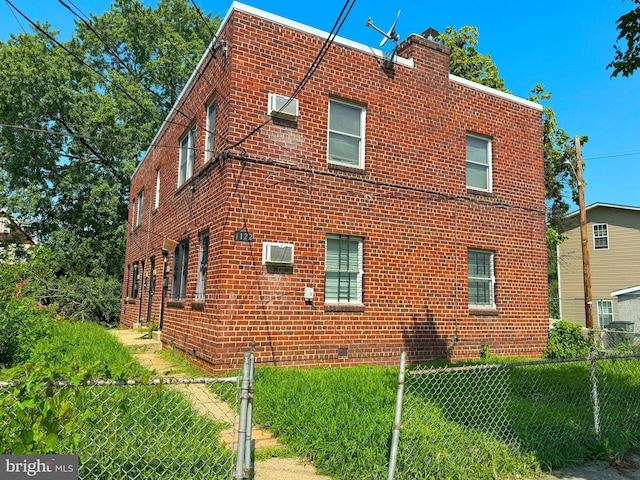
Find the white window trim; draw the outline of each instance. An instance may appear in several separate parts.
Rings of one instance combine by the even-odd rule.
[[[605,303],[609,304],[611,307],[611,321],[608,323],[614,322],[613,301],[611,300],[598,299],[597,302],[597,312],[598,326],[601,328],[605,328],[602,316],[605,314],[603,313],[601,309],[601,305]],[[608,316],[608,311],[607,314]]]
[[[155,195],[154,204],[154,208],[157,209],[159,208],[160,195],[161,177],[160,169],[157,170],[156,180]]]
[[[495,253],[494,251],[478,249],[469,249],[467,253],[476,252],[488,254],[490,255],[490,276],[488,279],[485,277],[472,277],[468,272],[468,281],[475,279],[484,281],[489,280],[490,284],[490,290],[491,304],[475,304],[471,303],[471,295],[468,299],[469,308],[476,309],[496,309],[496,301],[495,288],[496,284],[495,267]],[[469,263],[467,259],[467,267]]]
[[[142,190],[138,195],[138,199],[137,204],[135,220],[136,220],[135,226],[137,227],[141,225],[142,224],[144,205],[144,190]]]
[[[199,233],[199,245],[198,267],[195,297],[196,301],[205,301],[206,285],[206,281],[208,265],[210,238],[209,230]]]
[[[0,234],[9,234],[10,232],[10,223],[8,219],[6,218],[0,218]]]
[[[195,132],[196,128],[194,124],[180,140],[179,162],[178,169],[178,187],[184,184],[193,174],[195,159]],[[184,174],[183,173],[182,165],[185,165]]]
[[[363,305],[363,282],[364,278],[363,257],[363,253],[364,237],[345,235],[327,234],[325,244],[325,304],[330,305]],[[330,239],[339,240],[346,237],[351,241],[358,241],[358,267],[356,293],[357,299],[352,301],[343,301],[331,299],[327,299],[326,294],[326,274],[328,270],[327,267],[327,256],[328,244]]]
[[[493,192],[493,177],[492,166],[493,162],[492,155],[492,139],[488,137],[480,135],[467,132],[465,136],[465,182],[466,188],[473,190],[487,192]],[[487,145],[487,166],[486,164],[487,172],[487,189],[485,189],[473,186],[469,186],[466,177],[466,165],[469,163],[485,167],[485,165],[470,161],[466,157],[466,141],[467,137],[472,137],[481,140],[486,141]]]
[[[599,223],[593,225],[592,228],[593,242],[593,246],[594,250],[608,250],[610,245],[609,236],[608,223]],[[604,235],[596,235],[596,227],[601,227],[604,225],[606,234]],[[597,246],[596,239],[601,239],[606,238],[606,247],[601,247]]]
[[[206,143],[205,148],[204,163],[206,163],[213,158],[214,154],[215,142],[215,126],[216,122],[217,110],[216,100],[215,99],[207,106],[206,115]],[[213,116],[211,111],[211,110],[213,110]]]
[[[365,169],[365,143],[366,121],[366,109],[364,106],[357,104],[334,99],[329,99],[327,129],[327,162],[333,164],[350,168]],[[358,155],[358,166],[337,160],[331,159],[329,152],[330,137],[331,131],[330,127],[331,111],[331,103],[339,103],[351,107],[360,109],[360,129]],[[343,132],[336,131],[335,133],[347,136],[353,136]]]

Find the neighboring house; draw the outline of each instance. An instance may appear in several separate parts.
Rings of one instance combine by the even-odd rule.
[[[239,367],[243,353],[253,345],[257,363],[276,365],[350,365],[366,363],[396,365],[403,350],[412,364],[441,357],[478,358],[484,346],[497,355],[537,356],[544,350],[548,333],[542,110],[538,104],[449,75],[449,49],[416,33],[400,43],[392,69],[384,69],[386,55],[367,46],[337,37],[302,89],[288,102],[324,46],[328,33],[235,2],[222,22],[220,29],[132,177],[121,322],[126,327],[159,322],[162,341],[187,353],[212,371]]]
[[[640,207],[626,206],[602,203],[596,203],[586,207],[587,223],[587,244],[589,252],[591,280],[592,318],[594,327],[607,328],[614,322],[614,327],[618,327],[617,322],[635,321],[626,308],[621,308],[621,301],[629,300],[640,282],[640,256],[638,252],[640,245]],[[579,212],[573,212],[566,217],[560,232],[567,237],[558,247],[559,294],[561,318],[585,326],[583,266],[580,232]],[[640,323],[635,331],[640,333]]]
[[[5,261],[14,261],[30,249],[35,243],[33,239],[24,231],[24,226],[11,217],[5,210],[0,210],[0,262]]]

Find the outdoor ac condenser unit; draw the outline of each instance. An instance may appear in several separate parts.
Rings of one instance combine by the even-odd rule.
[[[291,99],[288,97],[276,94],[269,94],[268,103],[268,114],[273,117],[283,118],[288,120],[297,121],[298,117],[298,99]]]
[[[272,265],[293,265],[293,244],[267,242],[263,242],[263,264]]]

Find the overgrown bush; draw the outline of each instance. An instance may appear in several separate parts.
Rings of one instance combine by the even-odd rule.
[[[549,359],[572,358],[583,358],[588,356],[594,350],[593,333],[589,332],[585,337],[582,332],[582,327],[567,321],[562,320],[555,323],[551,331],[543,356]]]
[[[0,390],[0,454],[50,454],[62,451],[73,453],[76,449],[80,440],[79,428],[91,415],[90,410],[80,413],[75,411],[73,398],[76,393],[74,388],[55,388],[52,383],[62,378],[69,379],[73,377],[76,385],[84,379],[79,369],[69,366],[62,370],[57,370],[45,363],[27,362],[11,371],[10,380],[16,382],[13,388],[6,387]]]
[[[38,341],[49,334],[54,323],[52,310],[44,308],[27,299],[19,299],[7,298],[0,300],[0,368],[7,368],[12,367],[27,360],[30,356]]]

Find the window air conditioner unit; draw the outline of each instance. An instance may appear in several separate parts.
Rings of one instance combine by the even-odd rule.
[[[270,265],[293,265],[293,244],[267,242],[263,242],[263,264]]]
[[[297,121],[298,117],[298,100],[275,94],[269,94],[268,103],[269,101],[268,110],[268,114],[273,117],[283,118],[288,120]]]

